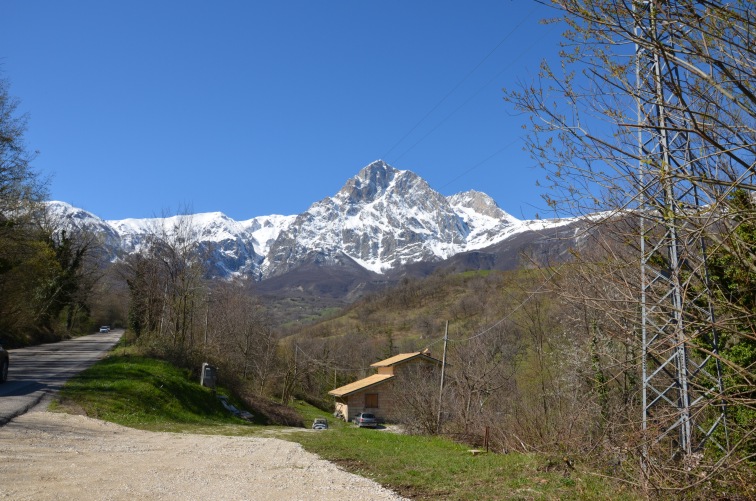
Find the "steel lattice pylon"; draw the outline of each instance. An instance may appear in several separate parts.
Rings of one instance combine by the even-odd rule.
[[[714,439],[714,431],[723,426],[726,431],[725,408],[718,398],[722,393],[721,369],[717,355],[717,336],[709,294],[704,233],[697,221],[706,210],[706,201],[702,201],[693,182],[699,160],[695,158],[687,132],[686,105],[670,89],[670,83],[680,82],[680,70],[672,61],[681,27],[675,20],[675,1],[646,0],[634,2],[636,46],[636,67],[638,115],[639,169],[639,203],[641,244],[641,302],[643,358],[642,428],[645,435],[644,466],[668,453],[667,457],[689,458],[709,441],[724,449],[728,448],[726,441]]]

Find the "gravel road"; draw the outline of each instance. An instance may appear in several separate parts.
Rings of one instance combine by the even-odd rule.
[[[0,427],[0,499],[25,500],[133,500],[137,499],[202,500],[398,500],[402,498],[372,481],[343,471],[333,464],[305,451],[299,444],[271,438],[213,436],[148,432],[132,429],[82,416],[44,412],[29,412]]]

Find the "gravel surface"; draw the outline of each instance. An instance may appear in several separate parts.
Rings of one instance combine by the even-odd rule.
[[[25,500],[121,500],[148,499],[183,500],[397,500],[404,499],[368,479],[342,471],[333,464],[307,452],[298,444],[273,438],[211,436],[140,431],[82,416],[44,412],[30,412],[15,419],[0,429],[0,499]]]

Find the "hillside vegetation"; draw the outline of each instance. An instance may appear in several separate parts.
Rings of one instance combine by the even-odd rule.
[[[318,362],[357,368],[363,368],[374,362],[401,352],[415,351],[430,347],[434,355],[441,356],[439,342],[444,336],[447,321],[450,338],[464,338],[508,315],[526,293],[522,280],[539,280],[540,272],[532,270],[509,272],[487,271],[474,271],[462,273],[437,273],[424,279],[404,279],[397,287],[368,296],[339,312],[330,311],[330,317],[313,324],[285,330],[285,342],[297,344],[303,351],[317,355]]]
[[[641,430],[641,361],[632,302],[633,288],[615,276],[633,277],[638,269],[621,233],[616,233],[617,242],[604,242],[573,262],[555,267],[535,267],[510,272],[484,271],[433,275],[425,279],[406,279],[396,288],[367,297],[331,318],[288,332],[282,343],[297,354],[295,393],[327,410],[331,404],[326,391],[372,373],[369,364],[396,354],[430,348],[433,357],[442,358],[444,332],[448,321],[447,371],[443,397],[439,402],[439,381],[416,380],[402,388],[400,400],[405,402],[400,419],[407,429],[422,434],[447,436],[471,444],[481,444],[486,428],[490,433],[490,444],[497,453],[540,451],[583,463],[601,475],[623,479],[641,488],[634,480],[643,476],[640,458],[644,445]],[[733,467],[737,475],[708,482],[706,492],[748,492],[753,471],[748,460]],[[746,408],[741,407],[738,421],[731,420],[730,433],[747,434],[752,425],[745,422]],[[717,477],[715,464],[700,462],[697,475]],[[749,349],[747,341],[734,350],[739,353]],[[617,314],[617,306],[625,304],[628,310]],[[691,352],[699,360],[703,354]]]

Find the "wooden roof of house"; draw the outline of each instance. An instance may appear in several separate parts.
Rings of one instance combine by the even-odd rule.
[[[394,376],[390,374],[375,374],[365,378],[327,392],[331,395],[338,397],[342,397],[384,382],[389,379],[393,378]]]
[[[399,354],[384,360],[371,364],[371,367],[386,367],[397,364],[402,363],[417,357],[420,357],[426,360],[438,363],[442,363],[441,361],[434,358],[422,352],[414,352],[412,353],[407,353]]]

